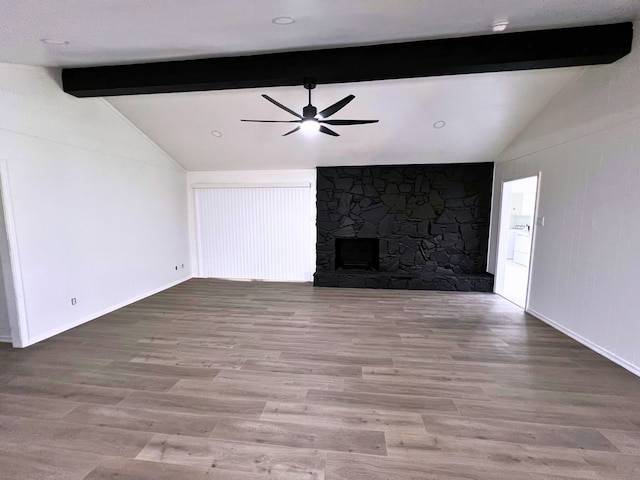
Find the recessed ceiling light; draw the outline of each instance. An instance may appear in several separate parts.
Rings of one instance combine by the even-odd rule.
[[[441,120],[440,121],[436,121],[433,125],[433,128],[438,129],[439,129],[443,128],[446,124],[446,122]]]
[[[289,25],[295,23],[295,21],[293,17],[286,16],[282,16],[280,17],[276,17],[272,19],[272,23],[276,24],[277,25]]]
[[[68,45],[69,43],[70,42],[62,39],[44,38],[40,40],[40,41],[46,44],[53,45]]]
[[[211,135],[217,138],[218,138],[222,137],[222,133],[220,131],[216,130],[212,130],[211,133]]]
[[[505,31],[510,22],[506,21],[496,21],[498,22],[494,22],[491,26],[493,32],[500,32]]]

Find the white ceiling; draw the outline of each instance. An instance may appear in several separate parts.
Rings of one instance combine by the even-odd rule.
[[[640,3],[636,0],[178,0],[1,0],[0,5],[0,61],[45,66],[79,66],[130,63],[157,59],[223,56],[231,54],[379,43],[488,33],[491,22],[510,19],[510,31],[609,23],[640,17]],[[287,26],[275,26],[270,20],[280,16],[292,16],[297,22]],[[69,45],[62,47],[39,42],[44,38],[67,40]]]
[[[243,123],[240,118],[290,120],[295,118],[262,98],[260,94],[265,93],[296,111],[301,111],[307,100],[303,86],[228,91],[110,97],[110,102],[170,155],[181,162],[187,170],[280,169],[312,168],[316,166],[467,162],[492,161],[508,143],[579,69],[556,69],[547,71],[526,71],[318,86],[312,93],[312,100],[319,110],[352,93],[357,98],[331,118],[380,119],[378,124],[331,127],[340,137],[299,132],[286,137],[281,136],[294,126],[287,124]],[[432,125],[441,119],[446,122],[445,128],[435,129]],[[219,139],[211,135],[214,128],[224,134]]]
[[[163,59],[195,58],[483,34],[488,34],[492,21],[509,19],[509,31],[609,23],[640,18],[640,0],[183,0],[1,0],[0,5],[0,61],[56,67],[130,63]],[[292,135],[283,138],[287,125],[240,123],[239,118],[290,119],[288,115],[260,97],[263,92],[298,111],[306,102],[304,88],[277,88],[108,98],[111,103],[188,170],[307,168],[317,165],[491,161],[581,69],[544,70],[321,86],[314,91],[314,104],[322,109],[350,93],[357,98],[332,118],[378,118],[378,125],[335,127],[342,137]],[[272,18],[291,15],[296,22],[286,26],[273,25]],[[43,44],[44,38],[68,41],[67,45]],[[436,131],[431,125],[439,119],[448,122],[445,128]],[[214,129],[223,133],[220,139],[209,134]]]

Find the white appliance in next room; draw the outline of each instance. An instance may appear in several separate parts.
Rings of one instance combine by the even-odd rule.
[[[516,233],[514,250],[513,261],[518,264],[525,266],[529,266],[531,247],[531,237],[529,231],[520,231]]]

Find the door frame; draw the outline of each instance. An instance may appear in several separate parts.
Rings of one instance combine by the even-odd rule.
[[[26,319],[26,307],[20,263],[20,258],[14,219],[12,198],[9,177],[8,161],[0,157],[0,186],[1,202],[0,215],[4,216],[5,232],[0,232],[0,236],[6,234],[6,248],[0,247],[0,256],[2,260],[2,273],[5,286],[5,293],[10,324],[11,338],[13,346],[21,348],[29,345],[29,338],[28,325]]]
[[[542,172],[540,171],[533,174],[516,176],[501,180],[500,196],[498,216],[498,227],[496,239],[497,245],[496,251],[495,270],[494,293],[502,296],[503,290],[498,293],[498,285],[502,284],[504,280],[504,276],[505,266],[503,262],[506,261],[506,250],[508,247],[508,234],[503,235],[502,231],[503,225],[503,221],[508,221],[503,215],[505,198],[504,193],[506,183],[533,177],[537,178],[534,208],[531,225],[531,248],[529,258],[527,281],[527,287],[525,295],[525,303],[523,307],[523,311],[528,311],[531,283],[533,276],[533,265],[535,254],[535,250],[537,231],[537,225],[539,206],[541,179],[542,181]]]

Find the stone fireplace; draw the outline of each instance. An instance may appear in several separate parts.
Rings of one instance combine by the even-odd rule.
[[[314,286],[423,289],[470,291],[492,291],[494,277],[486,272],[486,262],[493,169],[493,163],[470,164],[351,167],[318,167],[317,172],[317,262]]]

